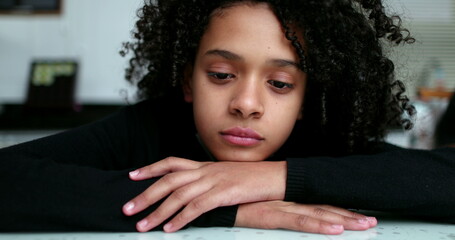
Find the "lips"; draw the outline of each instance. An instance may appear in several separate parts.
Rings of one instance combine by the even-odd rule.
[[[249,128],[234,127],[234,128],[229,129],[221,131],[220,134],[224,140],[228,142],[230,144],[238,146],[253,146],[258,144],[265,139],[253,130]]]

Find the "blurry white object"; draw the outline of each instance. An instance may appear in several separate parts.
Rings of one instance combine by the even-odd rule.
[[[423,101],[419,100],[412,103],[416,109],[417,113],[413,129],[410,132],[410,142],[409,147],[417,149],[430,149],[434,147],[434,137],[435,129],[441,115],[447,107],[448,103],[447,99],[443,98],[434,98],[428,101]]]
[[[392,130],[386,135],[385,140],[387,142],[391,144],[405,148],[409,148],[410,146],[410,134],[408,131],[402,130]]]

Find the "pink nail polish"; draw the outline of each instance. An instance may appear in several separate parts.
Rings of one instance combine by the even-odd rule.
[[[141,230],[145,230],[148,224],[148,221],[145,219],[141,220],[139,223],[138,221],[138,225]]]
[[[137,170],[129,172],[129,176],[131,177],[135,177],[135,176],[139,175],[139,170]]]
[[[369,223],[377,223],[377,219],[374,217],[368,217],[366,218]]]
[[[358,219],[357,222],[361,224],[365,224],[369,222],[368,221],[367,218],[360,218],[362,219]]]
[[[168,223],[166,224],[165,224],[163,228],[164,230],[164,231],[168,232],[172,230],[173,224],[172,223]]]
[[[125,210],[129,212],[130,211],[134,208],[135,204],[132,202],[130,202],[125,205]]]
[[[333,227],[331,228],[338,230],[342,230],[343,229],[343,225],[339,225],[335,224],[330,226]]]

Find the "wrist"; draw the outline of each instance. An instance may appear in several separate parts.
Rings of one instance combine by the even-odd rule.
[[[267,184],[270,184],[272,192],[268,200],[284,200],[285,196],[286,188],[287,168],[287,164],[286,161],[278,161],[274,162],[267,162],[270,163],[271,172],[270,177],[267,181]]]

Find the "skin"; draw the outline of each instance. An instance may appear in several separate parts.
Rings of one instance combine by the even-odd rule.
[[[164,228],[167,233],[176,231],[205,212],[218,207],[240,204],[235,225],[242,227],[273,228],[283,228],[301,231],[331,234],[340,234],[344,229],[364,230],[376,225],[377,220],[342,209],[329,206],[318,206],[283,202],[286,185],[286,165],[285,161],[273,162],[261,162],[276,151],[287,139],[301,114],[306,80],[306,75],[296,67],[297,57],[289,41],[285,39],[280,23],[267,4],[239,4],[223,10],[222,14],[214,14],[201,40],[192,69],[188,72],[184,91],[185,101],[193,103],[196,127],[203,143],[220,162],[200,162],[171,157],[132,172],[129,177],[134,180],[141,180],[160,176],[164,176],[141,194],[123,206],[125,215],[134,215],[167,196],[166,200],[153,212],[137,224],[137,229],[142,232],[150,230],[183,208]],[[227,136],[226,131],[233,128],[250,129],[258,135],[260,139],[238,139],[239,136]]]
[[[248,6],[234,8],[221,16],[213,18],[200,43],[195,62],[193,74],[185,90],[185,100],[193,103],[196,127],[201,138],[213,155],[220,161],[262,161],[275,152],[288,138],[301,112],[306,80],[306,74],[297,68],[298,58],[289,42],[282,33],[280,25],[277,19],[270,15],[270,10],[264,5],[260,5],[256,11],[246,14],[250,10]],[[256,144],[250,147],[239,146],[226,141],[220,133],[233,127],[249,128],[258,133],[263,139]],[[256,36],[261,36],[259,42]],[[261,18],[261,22],[255,21]]]

